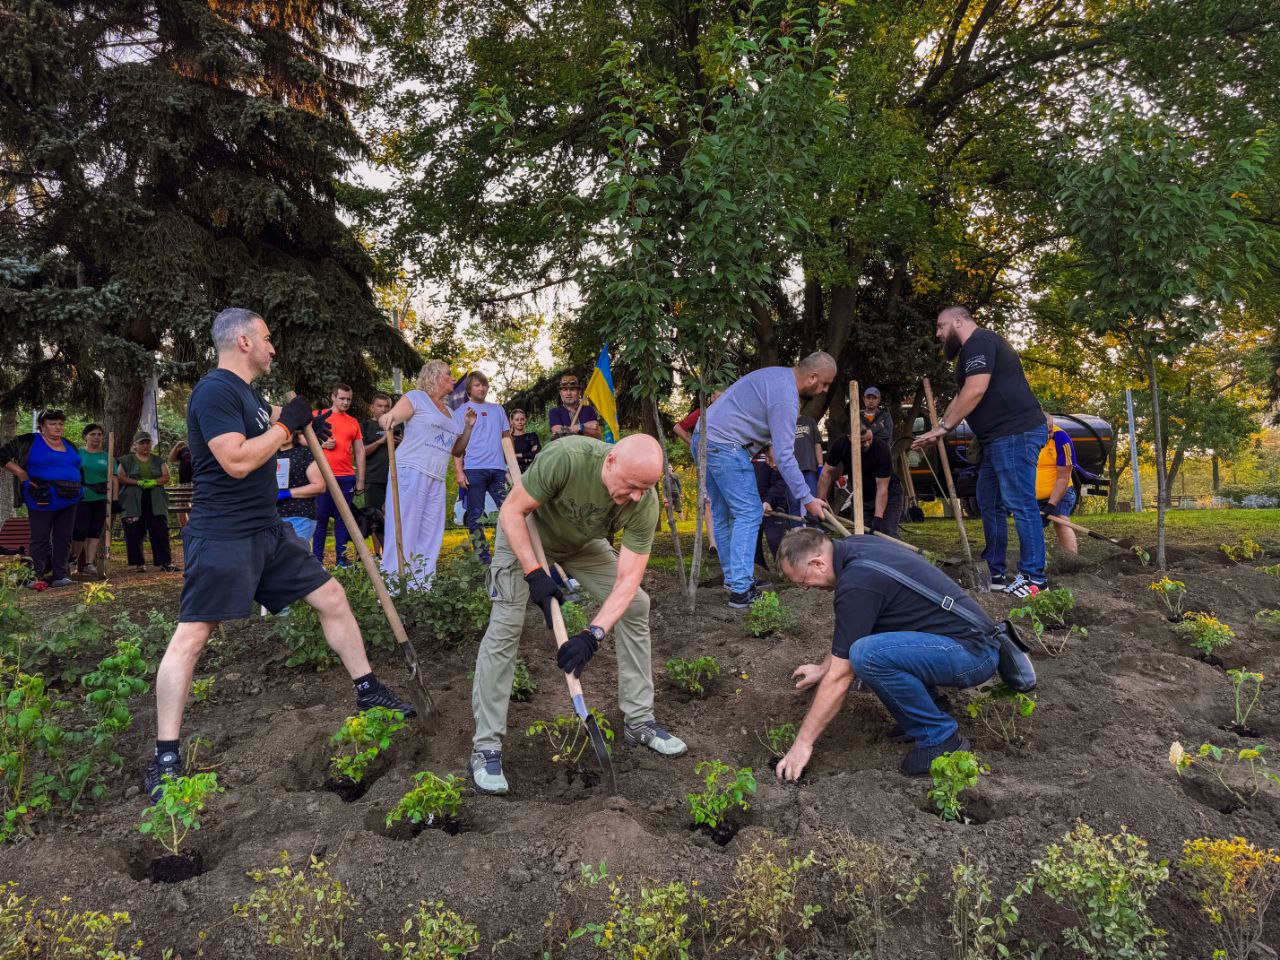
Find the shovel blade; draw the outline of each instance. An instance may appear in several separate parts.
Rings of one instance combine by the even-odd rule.
[[[409,681],[407,693],[414,706],[425,733],[430,736],[437,732],[439,724],[439,713],[422,677],[415,651],[410,641],[400,645],[409,671]]]
[[[594,715],[589,714],[583,721],[590,741],[601,769],[604,782],[611,796],[618,794],[616,779],[606,741]]]

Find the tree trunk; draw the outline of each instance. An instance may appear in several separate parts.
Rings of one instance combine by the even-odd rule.
[[[108,378],[108,393],[104,407],[104,427],[106,431],[115,433],[117,450],[127,452],[139,425],[145,386],[144,381],[136,375],[113,369]]]
[[[1167,484],[1170,498],[1172,494],[1172,489],[1179,475],[1180,470],[1184,464],[1185,448],[1180,447],[1176,452],[1167,472]],[[1185,493],[1185,478],[1184,481],[1184,488],[1183,493]]]
[[[1165,549],[1166,533],[1165,525],[1168,500],[1168,486],[1159,401],[1159,388],[1157,374],[1156,357],[1149,347],[1144,347],[1152,406],[1152,422],[1157,480],[1157,538],[1156,561],[1158,568],[1162,570],[1166,569],[1166,553]]]
[[[0,471],[0,524],[11,517],[15,513],[13,476],[6,471]],[[17,429],[17,407],[6,407],[0,411],[0,444],[6,443],[16,435]]]
[[[777,366],[780,361],[777,339],[775,316],[769,304],[761,297],[751,299],[750,310],[756,322],[757,338],[757,357],[759,366]]]
[[[1220,485],[1220,471],[1218,454],[1214,453],[1211,458],[1211,492],[1216,495],[1218,493]]]

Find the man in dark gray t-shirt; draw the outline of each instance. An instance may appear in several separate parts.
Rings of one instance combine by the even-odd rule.
[[[816,495],[818,482],[824,461],[817,421],[810,417],[802,415],[797,417],[794,450],[795,459],[805,480],[811,495]],[[788,492],[787,503],[787,513],[794,515],[800,515],[802,511],[800,500]],[[789,521],[790,526],[799,525],[798,521]]]

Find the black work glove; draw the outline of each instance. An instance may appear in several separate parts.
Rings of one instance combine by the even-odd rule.
[[[882,518],[873,516],[869,525],[869,531],[873,534],[881,530]]]
[[[531,600],[542,610],[547,628],[552,628],[551,604],[553,599],[558,602],[563,602],[563,594],[546,571],[540,567],[525,575],[524,579],[529,586]]]
[[[558,649],[556,661],[558,666],[567,673],[572,673],[576,678],[580,678],[582,671],[598,649],[599,643],[589,631],[584,630],[571,637]]]
[[[1051,522],[1050,517],[1057,514],[1057,507],[1047,501],[1039,506],[1043,527],[1047,528]]]
[[[328,422],[332,410],[326,410],[314,416],[310,403],[302,396],[296,396],[281,409],[278,420],[292,432],[301,431],[310,423],[319,442],[324,443],[330,438],[332,432]]]

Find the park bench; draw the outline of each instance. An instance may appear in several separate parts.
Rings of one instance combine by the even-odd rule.
[[[29,554],[30,534],[30,523],[27,517],[11,517],[0,526],[0,555],[16,555],[25,556]]]
[[[193,484],[174,484],[167,486],[168,510],[172,526],[179,529],[186,525],[192,506]]]

